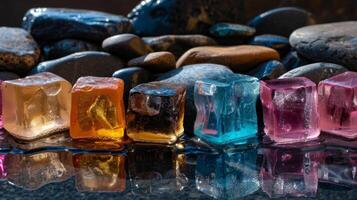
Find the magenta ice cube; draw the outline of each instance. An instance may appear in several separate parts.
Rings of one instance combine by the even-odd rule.
[[[265,148],[263,151],[263,159],[260,172],[261,188],[270,198],[289,197],[315,197],[317,192],[318,184],[318,170],[323,156],[322,152],[315,150],[305,150],[298,148]]]
[[[271,139],[277,143],[286,143],[303,142],[315,139],[320,135],[319,124],[319,117],[317,109],[317,99],[316,84],[307,78],[299,77],[295,78],[278,79],[267,81],[262,81],[260,86],[261,100],[263,108],[264,122],[265,127],[264,131]]]
[[[351,139],[357,138],[357,72],[346,72],[320,82],[318,88],[318,99],[319,103],[318,107],[321,119],[320,126],[322,131],[327,132]]]

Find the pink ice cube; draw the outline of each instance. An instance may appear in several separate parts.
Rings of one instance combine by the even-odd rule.
[[[272,140],[278,143],[287,143],[302,142],[315,139],[319,136],[320,132],[319,127],[319,117],[317,109],[317,98],[316,85],[309,79],[302,77],[279,79],[261,82],[260,91],[260,95],[263,107],[264,121],[265,126],[264,131]]]
[[[320,82],[318,88],[318,97],[319,105],[318,107],[321,118],[321,130],[330,133],[338,135],[343,137],[350,138],[357,138],[357,72],[346,72]]]

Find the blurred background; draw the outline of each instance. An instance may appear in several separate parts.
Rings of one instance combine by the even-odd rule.
[[[0,26],[19,26],[21,23],[22,17],[27,10],[33,7],[59,7],[76,8],[98,10],[117,14],[126,15],[136,5],[141,1],[139,0],[1,0],[0,5]],[[237,6],[241,6],[243,8],[246,19],[252,17],[268,9],[280,6],[295,6],[302,7],[317,15],[321,22],[337,21],[357,19],[357,0],[237,0]],[[195,2],[200,0],[191,0]]]

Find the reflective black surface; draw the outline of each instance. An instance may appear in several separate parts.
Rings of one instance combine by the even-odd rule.
[[[302,197],[309,199],[357,199],[357,141],[350,141],[322,134],[319,140],[303,144],[285,145],[274,145],[264,138],[262,143],[247,146],[227,147],[223,149],[213,148],[193,138],[183,138],[174,145],[164,145],[137,143],[116,144],[73,141],[68,137],[68,133],[62,133],[28,143],[22,143],[14,139],[6,133],[2,133],[0,139],[0,194],[1,198],[32,199],[165,199],[267,199],[273,198],[282,199],[298,199]]]

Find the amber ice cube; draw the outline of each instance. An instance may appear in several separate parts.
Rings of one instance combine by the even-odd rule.
[[[72,102],[71,117],[70,134],[72,138],[77,139],[120,139],[124,137],[125,121],[125,115],[123,99],[124,82],[120,79],[115,78],[93,77],[87,76],[89,77],[82,77],[78,79],[72,90]]]
[[[54,74],[47,72],[42,73],[30,76],[20,79],[5,81],[2,83],[3,101],[3,114],[4,128],[15,137],[24,140],[31,140],[48,135],[52,133],[62,131],[68,129],[69,125],[69,121],[70,103],[71,99],[70,92],[72,87],[70,83],[62,78]]]
[[[184,115],[185,97],[186,91],[185,87],[176,84],[157,82],[153,82],[151,83],[141,84],[130,90],[127,117],[127,132],[129,137],[136,141],[162,143],[173,143],[182,135],[184,130],[183,123]]]
[[[76,187],[78,191],[113,192],[121,192],[125,191],[126,187],[126,182],[125,161],[126,157],[122,155],[100,154],[78,154],[73,156],[73,162],[75,169],[75,175]]]

